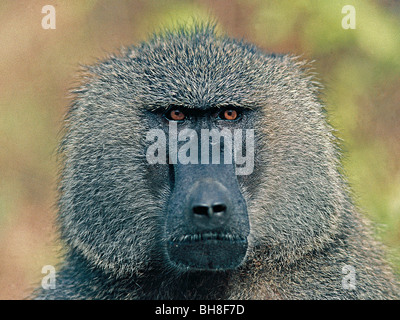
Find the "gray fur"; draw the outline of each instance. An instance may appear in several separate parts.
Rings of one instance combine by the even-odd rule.
[[[319,89],[305,63],[287,55],[268,55],[251,45],[224,37],[216,36],[212,27],[198,27],[191,31],[183,30],[156,35],[148,42],[122,50],[121,54],[86,69],[83,84],[74,92],[76,96],[68,112],[65,133],[60,150],[63,164],[60,182],[59,217],[60,233],[67,249],[65,260],[57,275],[56,290],[38,290],[38,299],[382,299],[399,299],[399,287],[390,269],[384,260],[381,246],[372,239],[365,223],[350,200],[345,180],[340,173],[339,154],[333,134],[325,119],[322,105],[318,98]],[[168,182],[168,166],[148,166],[145,156],[145,132],[159,125],[147,116],[156,108],[166,108],[173,103],[201,109],[208,105],[231,104],[252,108],[251,122],[256,138],[255,170],[251,176],[238,176],[241,191],[246,199],[250,226],[249,245],[245,261],[238,269],[215,271],[186,271],[175,268],[164,256],[163,212],[171,192]],[[347,264],[356,269],[356,290],[342,288],[342,268]]]

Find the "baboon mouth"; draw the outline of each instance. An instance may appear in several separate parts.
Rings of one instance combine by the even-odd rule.
[[[218,241],[241,242],[246,242],[248,238],[226,233],[220,233],[210,232],[208,233],[190,234],[179,236],[181,237],[174,237],[170,239],[170,242],[175,243],[188,243],[204,241]]]
[[[245,257],[247,249],[247,238],[227,233],[204,233],[200,234],[183,235],[175,238],[171,238],[168,242],[167,249],[170,260],[177,266],[186,270],[224,270],[237,268],[243,261]]]

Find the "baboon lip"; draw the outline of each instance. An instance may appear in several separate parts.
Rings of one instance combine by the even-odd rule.
[[[170,242],[175,243],[181,243],[202,242],[215,241],[220,242],[218,241],[239,242],[246,242],[248,238],[226,233],[221,233],[210,232],[206,233],[192,234],[183,235],[179,237],[174,237],[170,239]]]
[[[186,235],[175,239],[171,239],[168,243],[167,249],[170,261],[180,268],[187,270],[225,270],[237,268],[243,261],[246,255],[248,244],[246,238],[240,237],[235,235],[223,233],[205,233],[201,234]]]

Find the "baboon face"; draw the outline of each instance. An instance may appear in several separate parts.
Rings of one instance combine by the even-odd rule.
[[[289,57],[264,54],[252,46],[226,38],[217,38],[210,29],[157,36],[148,43],[125,50],[122,54],[88,69],[85,83],[75,91],[76,97],[68,113],[65,134],[61,149],[64,159],[60,188],[60,222],[63,238],[91,262],[116,274],[139,273],[150,268],[163,267],[180,271],[193,270],[221,270],[237,268],[259,250],[267,252],[265,259],[284,259],[287,253],[310,251],[316,243],[323,243],[335,225],[334,205],[337,180],[334,172],[330,172],[333,149],[314,89],[298,63]]]
[[[153,122],[159,122],[161,136],[157,142],[158,147],[156,160],[161,163],[158,170],[167,170],[168,175],[166,180],[169,184],[169,195],[165,206],[164,233],[168,258],[175,265],[181,268],[200,269],[225,269],[237,267],[244,259],[247,249],[247,238],[249,234],[249,222],[246,202],[240,187],[237,175],[241,168],[237,168],[232,149],[238,142],[242,145],[243,128],[249,126],[250,111],[229,104],[205,106],[201,108],[194,106],[189,107],[173,105],[164,110],[153,112]],[[168,147],[168,162],[165,159],[164,143]],[[254,151],[252,146],[244,151]],[[163,133],[169,138],[167,144]]]

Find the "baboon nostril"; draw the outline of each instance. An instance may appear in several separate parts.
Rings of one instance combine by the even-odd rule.
[[[214,213],[223,213],[225,212],[227,208],[225,204],[217,204],[219,205],[214,205],[212,208]]]
[[[227,209],[226,205],[224,204],[216,204],[218,205],[209,206],[211,207],[202,205],[194,206],[193,209],[192,208],[194,214],[205,216],[210,216],[213,214],[223,214]]]
[[[209,207],[207,206],[196,206],[194,207],[193,208],[193,213],[200,215],[208,216],[207,215],[209,214]]]

